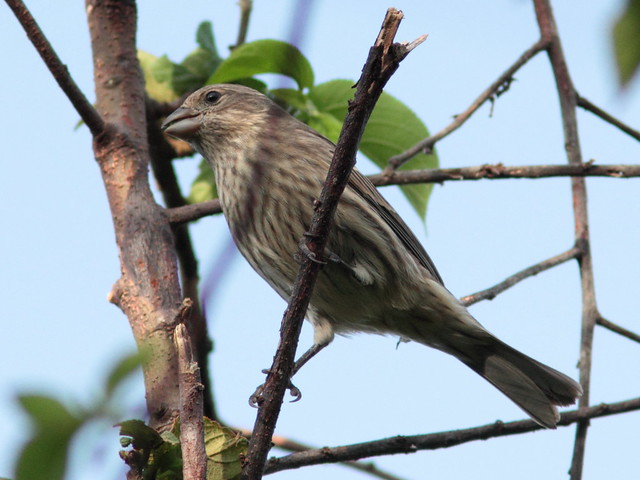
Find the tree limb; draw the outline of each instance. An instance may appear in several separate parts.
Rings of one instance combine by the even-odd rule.
[[[526,433],[545,429],[529,419],[504,423],[500,421],[490,424],[471,428],[420,435],[393,437],[350,445],[335,447],[325,447],[287,455],[287,456],[270,459],[265,470],[265,475],[285,470],[289,470],[306,466],[355,460],[373,456],[414,453],[418,451],[448,448],[473,441]],[[640,397],[628,400],[609,404],[604,403],[591,407],[569,411],[562,413],[558,426],[567,426],[577,422],[584,422],[590,419],[619,414],[640,410]]]
[[[66,66],[62,62],[25,5],[21,0],[5,0],[22,26],[30,40],[62,90],[66,95],[94,137],[102,133],[105,128],[105,124],[99,113],[87,99],[70,75]]]
[[[487,164],[478,166],[442,169],[408,170],[369,175],[369,180],[377,186],[404,185],[418,183],[441,183],[447,181],[470,181],[486,179],[490,180],[519,178],[528,179],[536,179],[554,177],[600,177],[625,178],[640,177],[640,165],[599,165],[588,163],[578,165],[545,165],[523,166],[506,166],[502,164]],[[222,212],[219,199],[167,209],[167,214],[171,223],[184,223]]]
[[[173,332],[181,301],[175,250],[169,224],[163,209],[156,204],[149,186],[148,175],[149,156],[145,104],[144,80],[138,62],[135,42],[137,14],[135,2],[131,0],[87,0],[86,5],[93,57],[97,109],[107,123],[104,133],[94,137],[94,153],[101,171],[112,215],[122,274],[110,294],[111,301],[119,306],[127,316],[138,345],[149,350],[151,354],[143,366],[147,404],[151,426],[161,430],[170,425],[178,414],[179,405],[177,358],[173,338]]]
[[[528,277],[534,276],[543,271],[547,270],[579,256],[581,251],[575,247],[567,251],[531,266],[517,273],[512,275],[503,281],[489,288],[461,298],[461,303],[467,307],[483,300],[491,300],[501,293],[505,291]]]
[[[582,297],[582,328],[579,367],[580,371],[580,382],[584,392],[579,401],[579,408],[585,408],[589,406],[593,337],[596,320],[601,317],[597,309],[590,243],[586,183],[584,178],[572,177],[571,181],[573,201],[575,237],[575,246],[581,250],[579,261]],[[541,37],[548,45],[547,51],[557,88],[561,112],[565,147],[569,164],[579,166],[583,164],[578,132],[576,112],[578,96],[569,73],[549,0],[533,0],[534,6]],[[570,472],[571,480],[578,480],[582,478],[587,433],[589,421],[585,419],[578,423]]]
[[[187,330],[186,323],[189,318],[193,304],[190,299],[185,299],[179,317],[179,324],[175,327],[174,339],[178,357],[180,404],[180,441],[183,464],[183,478],[191,480],[205,480],[207,468],[207,458],[204,439],[204,399],[199,367],[195,360],[191,338]]]
[[[262,477],[267,455],[271,447],[271,441],[284,395],[292,370],[298,338],[309,301],[321,265],[310,257],[322,258],[330,228],[331,220],[355,162],[355,157],[365,125],[385,84],[398,67],[400,62],[419,42],[408,44],[398,44],[393,41],[403,15],[400,11],[389,8],[377,40],[371,49],[356,89],[354,100],[350,102],[348,111],[319,201],[313,215],[309,231],[301,241],[312,254],[305,253],[301,243],[302,264],[292,290],[290,301],[282,322],[281,337],[274,361],[258,399],[258,413],[249,445],[242,477],[246,480],[254,480]]]
[[[630,127],[598,107],[582,96],[578,95],[577,100],[577,105],[582,108],[594,114],[619,129],[633,138],[640,141],[640,132]]]

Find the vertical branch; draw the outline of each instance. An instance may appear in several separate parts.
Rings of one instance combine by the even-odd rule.
[[[315,209],[309,231],[301,241],[301,256],[303,260],[294,284],[289,304],[282,321],[280,342],[271,368],[260,394],[259,407],[242,474],[243,480],[254,480],[262,478],[266,460],[284,396],[291,374],[299,335],[316,279],[321,267],[315,258],[322,258],[334,213],[341,195],[348,182],[349,176],[355,164],[355,157],[365,125],[386,83],[409,52],[424,40],[424,36],[409,44],[397,44],[393,41],[403,15],[399,10],[389,8],[375,45],[371,48],[356,89],[354,99],[349,105],[348,111],[319,200]]]
[[[183,322],[189,318],[192,305],[191,299],[185,299],[180,314],[180,323],[176,326],[174,337],[178,357],[179,369],[179,386],[181,406],[180,413],[180,440],[183,463],[183,478],[190,480],[205,480],[207,467],[207,457],[205,448],[203,414],[203,386],[201,382],[200,371],[194,357],[191,339]]]
[[[150,351],[149,361],[143,366],[147,403],[151,425],[156,428],[168,425],[177,414],[179,405],[177,360],[173,340],[173,328],[180,304],[180,292],[173,239],[166,215],[153,199],[148,182],[149,153],[146,125],[144,82],[136,54],[136,30],[137,12],[134,0],[87,0],[86,5],[93,55],[96,102],[96,108],[107,124],[105,131],[94,137],[94,152],[100,167],[112,215],[122,274],[111,292],[111,301],[119,306],[128,318],[138,345]]]
[[[579,367],[580,371],[580,380],[583,390],[583,394],[579,402],[579,408],[589,407],[590,382],[594,328],[599,315],[596,303],[588,221],[586,180],[581,177],[572,177],[571,181],[574,213],[575,245],[580,251],[579,259],[582,297],[582,323]],[[582,165],[582,160],[577,127],[576,111],[578,96],[571,79],[565,59],[549,0],[534,0],[535,11],[542,39],[548,41],[548,53],[557,87],[561,110],[565,144],[568,160],[571,165]],[[589,421],[585,419],[578,423],[570,474],[572,480],[581,480]]]
[[[200,303],[198,262],[191,239],[188,223],[172,223],[171,228],[173,233],[180,274],[180,281],[183,291],[183,297],[191,299],[192,303],[189,319],[189,333],[201,374],[202,381],[204,385],[204,414],[211,419],[218,420],[212,393],[213,389],[211,378],[209,374],[209,354],[212,348],[212,344],[208,332],[206,318]],[[161,117],[162,113],[155,102],[147,102],[147,117],[151,167],[167,208],[175,208],[187,206],[187,202],[182,194],[172,161],[175,153],[161,133],[156,120]]]

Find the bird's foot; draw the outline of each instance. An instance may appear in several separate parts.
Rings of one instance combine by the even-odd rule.
[[[249,398],[249,405],[255,408],[258,408],[264,400],[265,387],[266,383],[264,383],[257,387],[255,391]],[[291,403],[297,402],[301,399],[302,395],[301,391],[289,380],[287,387],[287,390],[289,390],[291,396],[294,397],[291,401]],[[271,370],[266,369],[261,372],[268,375]]]

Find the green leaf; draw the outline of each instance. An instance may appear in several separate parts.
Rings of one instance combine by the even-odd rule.
[[[162,81],[158,80],[155,73],[156,65],[160,59],[149,53],[138,49],[138,57],[145,79],[145,89],[150,98],[160,102],[170,102],[178,99],[180,95],[175,92],[169,81],[165,80]]]
[[[427,128],[411,109],[387,93],[383,92],[369,120],[360,145],[360,151],[380,167],[385,168],[389,158],[404,151],[429,135]],[[353,81],[345,80],[334,80],[313,87],[309,92],[309,97],[320,112],[329,113],[342,124],[347,113],[347,102],[354,97]],[[428,200],[433,187],[430,183],[401,186],[402,191],[420,217],[424,221]],[[438,160],[436,155],[419,154],[400,168],[403,169],[418,169],[437,168]],[[327,133],[321,132],[333,140]]]
[[[190,192],[187,199],[189,203],[199,203],[217,198],[217,191],[214,174],[206,160],[202,159],[199,166],[199,173],[192,183]]]
[[[307,111],[309,103],[307,97],[301,92],[299,90],[287,88],[283,88],[279,89],[273,89],[269,90],[269,95],[280,105],[287,109],[291,107],[299,111]]]
[[[309,62],[296,47],[285,42],[274,40],[260,40],[244,44],[234,49],[229,56],[220,65],[213,75],[208,79],[207,84],[224,83],[234,82],[238,79],[265,73],[272,73],[285,75],[295,80],[299,88],[312,87],[314,80],[313,72]]]
[[[16,469],[16,480],[55,480],[62,479],[66,468],[67,454],[72,437],[82,424],[83,420],[71,412],[59,401],[51,397],[35,395],[22,395],[18,399],[22,407],[29,416],[34,426],[34,434],[20,453]]]
[[[206,454],[208,458],[207,473],[207,480],[234,480],[239,478],[242,470],[242,458],[246,453],[248,443],[246,439],[229,428],[223,427],[218,423],[204,417],[205,443]]]
[[[105,389],[107,396],[111,395],[118,386],[132,373],[136,371],[149,356],[137,351],[124,357],[114,366],[109,374],[105,385]]]
[[[120,436],[131,437],[133,448],[140,450],[150,450],[156,448],[164,442],[164,441],[158,432],[152,428],[146,425],[143,421],[136,419],[123,421],[115,426],[120,427]]]
[[[210,53],[212,58],[213,59],[219,62],[222,60],[217,50],[216,46],[211,22],[207,21],[202,21],[199,25],[197,29],[196,36],[196,41],[199,46]]]
[[[637,71],[640,64],[640,0],[628,0],[625,10],[615,23],[613,30],[613,39],[615,59],[617,66],[619,81],[622,86],[626,85]]]
[[[219,64],[220,60],[216,61],[207,50],[199,47],[192,52],[181,62],[181,66],[185,68],[192,76],[193,85],[197,84],[197,88],[203,86],[207,80],[215,70]]]

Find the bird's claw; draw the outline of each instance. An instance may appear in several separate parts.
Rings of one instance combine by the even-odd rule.
[[[263,385],[258,386],[254,392],[249,398],[248,402],[251,407],[255,408],[259,408],[264,399],[263,400],[263,396],[265,388],[265,384],[261,384]],[[301,390],[297,387],[289,380],[287,387],[286,387],[289,391],[291,396],[294,397],[289,403],[294,403],[298,401],[302,398]],[[261,372],[268,375],[271,370],[265,369]]]

